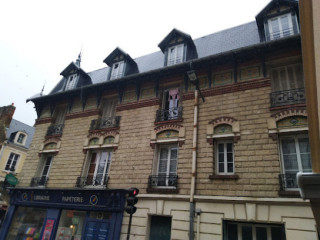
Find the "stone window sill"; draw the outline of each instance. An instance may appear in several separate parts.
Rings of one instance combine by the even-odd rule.
[[[169,194],[174,194],[179,193],[179,189],[177,188],[148,188],[146,189],[147,193],[158,193],[162,194],[160,193]]]
[[[217,175],[213,174],[215,175],[209,175],[209,179],[213,180],[218,179],[228,180],[229,179],[235,179],[235,180],[239,179],[239,175],[236,174],[232,175]]]
[[[278,194],[280,195],[278,196],[287,197],[300,197],[300,195],[299,191],[294,191],[296,190],[291,191],[285,190],[279,190]]]

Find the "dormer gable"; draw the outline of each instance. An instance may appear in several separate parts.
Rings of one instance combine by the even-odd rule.
[[[64,82],[62,89],[62,91],[64,91],[72,89],[90,84],[92,84],[91,78],[90,77],[84,70],[80,68],[80,61],[81,63],[80,56],[81,58],[80,54],[76,62],[72,62],[59,74],[63,76],[65,81]]]
[[[136,73],[138,73],[138,68],[136,62],[131,58],[129,54],[128,54],[118,47],[116,49],[105,58],[103,62],[107,64],[111,69],[109,72],[108,80],[109,79],[111,80],[121,78],[128,75]]]
[[[267,41],[274,40],[286,37],[300,33],[299,26],[299,8],[297,0],[273,0],[256,16],[256,20],[259,31],[260,41]]]
[[[164,67],[165,66],[169,66],[187,61],[198,57],[196,48],[194,43],[190,35],[176,29],[173,29],[158,45],[161,50],[165,55]]]

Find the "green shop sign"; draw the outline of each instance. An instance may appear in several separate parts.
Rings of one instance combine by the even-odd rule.
[[[6,182],[7,182],[11,185],[15,186],[18,182],[18,180],[12,173],[8,173],[10,174],[7,174],[5,178]]]

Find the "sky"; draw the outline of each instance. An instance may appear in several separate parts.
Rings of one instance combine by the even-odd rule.
[[[118,46],[134,59],[160,50],[158,45],[174,27],[188,34],[194,39],[255,20],[255,17],[271,0],[172,0],[119,0],[115,1],[103,0],[0,0],[0,107],[14,103],[16,107],[14,118],[27,124],[34,125],[37,116],[32,102],[25,103],[27,99],[41,92],[44,85],[44,94],[48,94],[61,79],[60,73],[82,52],[81,68],[87,72],[107,67],[103,60]]]

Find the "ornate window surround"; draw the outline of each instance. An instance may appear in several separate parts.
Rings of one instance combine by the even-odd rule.
[[[207,126],[207,135],[206,133],[207,142],[211,144],[209,145],[213,145],[215,139],[229,138],[233,138],[234,143],[237,143],[240,138],[240,125],[238,120],[232,117],[222,116],[224,117],[220,117],[216,118],[209,122],[209,124]],[[214,129],[218,126],[223,124],[230,125],[232,128],[232,133],[222,134],[214,134]]]
[[[278,140],[278,135],[281,133],[300,132],[304,131],[308,131],[310,129],[306,126],[307,127],[294,127],[290,128],[280,129],[277,127],[277,123],[282,120],[288,118],[298,116],[303,117],[307,117],[307,110],[305,109],[289,109],[272,114],[270,119],[268,117],[267,122],[269,137],[271,137],[274,141]]]
[[[119,132],[115,130],[111,130],[109,131],[105,131],[93,132],[89,134],[85,140],[83,150],[84,153],[87,153],[87,150],[94,149],[109,148],[113,148],[113,151],[116,151],[118,147],[119,143]],[[104,143],[104,140],[109,137],[113,137],[114,139],[113,143],[107,143],[109,144]],[[98,144],[94,145],[90,145],[90,141],[95,138],[98,138]]]
[[[50,137],[43,142],[40,147],[39,156],[42,154],[46,154],[53,153],[55,155],[59,152],[61,144],[61,139],[58,137]],[[49,144],[50,144],[52,143],[56,144],[56,147],[54,148],[48,149],[44,148]]]
[[[185,129],[182,125],[176,124],[164,124],[166,125],[156,126],[152,132],[151,130],[150,145],[153,148],[151,149],[155,149],[156,144],[174,143],[178,142],[180,148],[184,143],[185,141]],[[165,139],[158,139],[157,136],[158,134],[168,130],[170,130],[178,132],[178,137]]]

